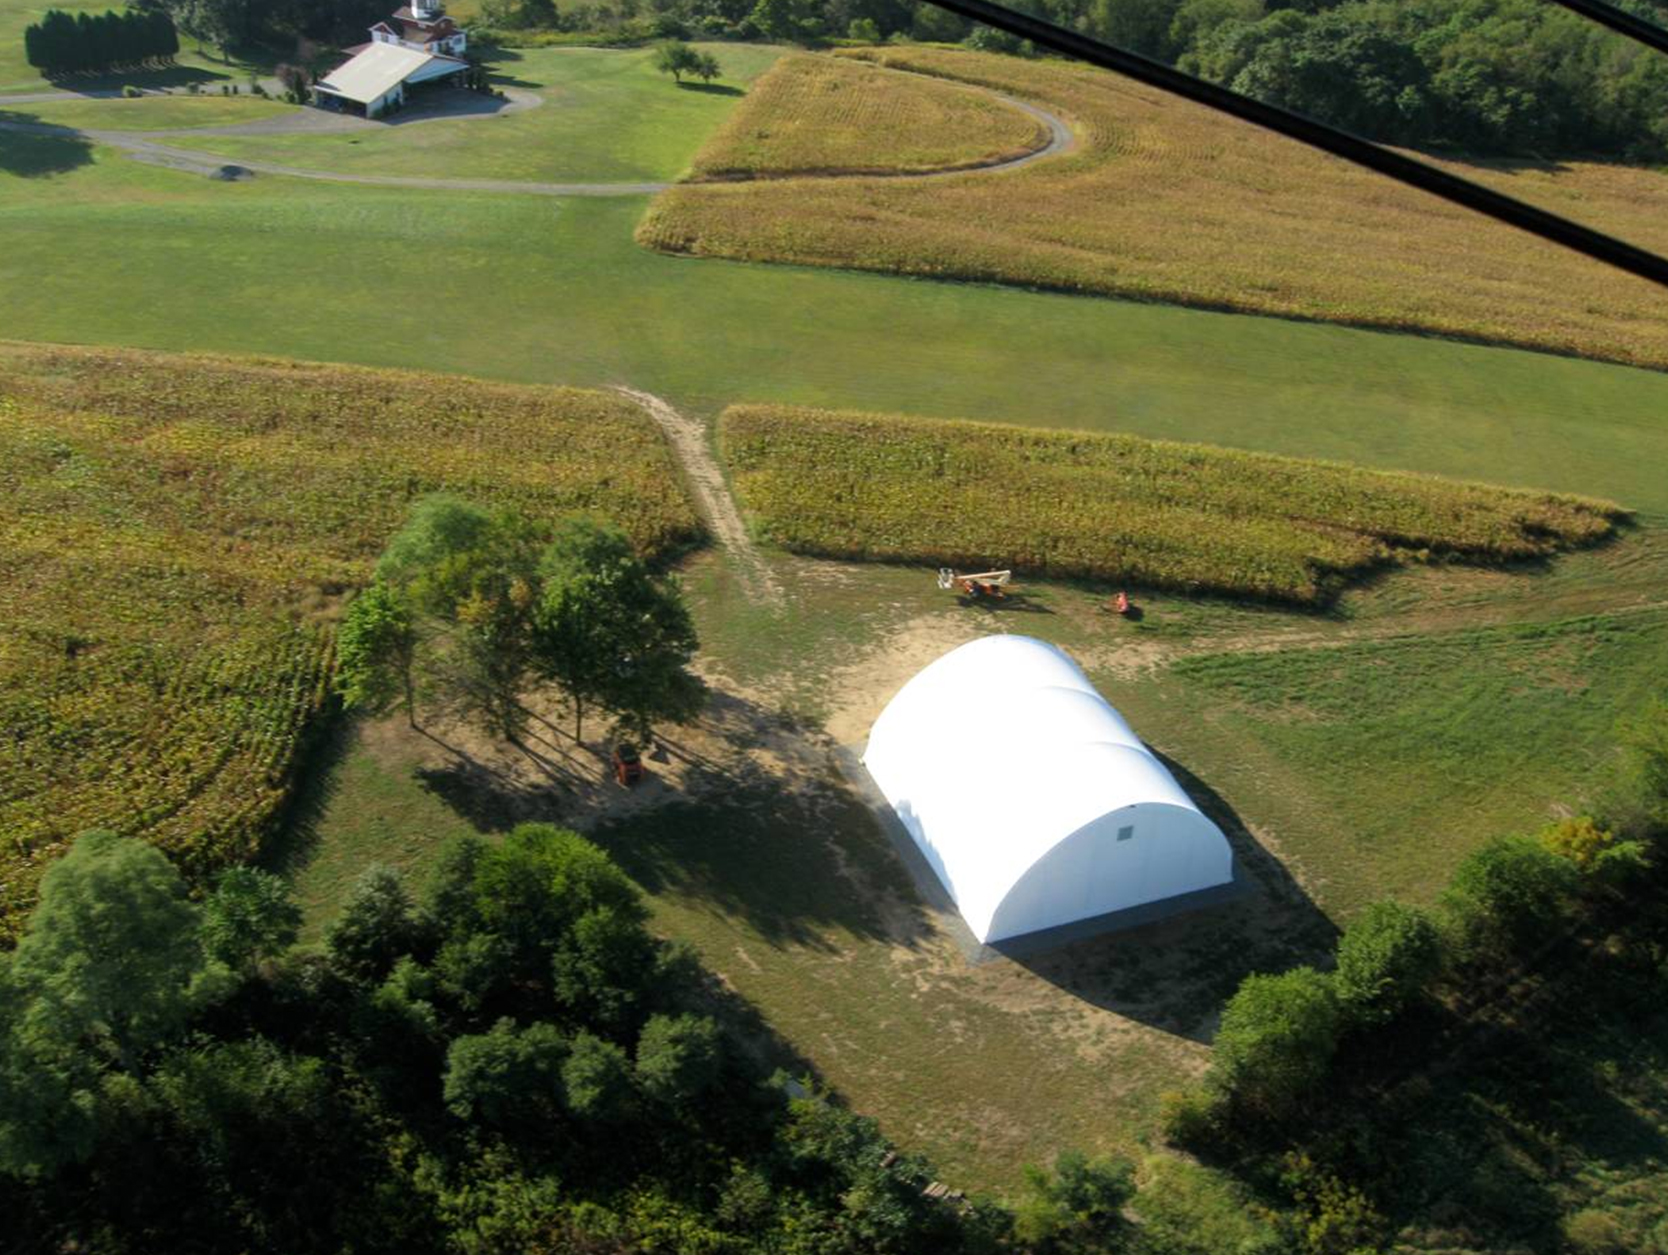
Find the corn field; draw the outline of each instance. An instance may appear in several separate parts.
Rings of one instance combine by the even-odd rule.
[[[793,551],[836,558],[1015,568],[1020,574],[1126,582],[1139,586],[1247,596],[1312,607],[1328,603],[1348,580],[1384,564],[1444,557],[1479,563],[1523,561],[1610,536],[1622,512],[1610,503],[1298,459],[1131,437],[771,406],[737,406],[721,416],[720,438],[738,496],[765,537]]]
[[[487,385],[451,378],[280,363],[0,344],[0,647],[0,939],[15,934],[43,871],[78,833],[98,826],[145,837],[167,851],[194,882],[257,853],[285,804],[309,733],[328,703],[334,617],[346,592],[363,580],[414,496],[444,489],[546,518],[581,509],[617,520],[647,553],[671,554],[702,535],[657,432],[633,405],[600,393]]]
[[[644,246],[678,254],[818,265],[1143,299],[1446,335],[1668,368],[1668,296],[1649,284],[1289,141],[1105,72],[1076,65],[918,46],[853,50],[847,56],[993,89],[1053,110],[1074,126],[1077,149],[1012,171],[917,180],[858,178],[827,182],[788,179],[675,186],[658,196],[636,233]],[[1661,172],[1595,163],[1452,163],[1450,169],[1659,251],[1668,247]],[[866,161],[854,135],[843,136],[843,163],[853,169],[882,160],[898,141],[898,128],[878,121],[865,129],[874,156]],[[793,97],[783,84],[745,110],[750,128],[772,133],[771,101]],[[712,157],[728,166],[747,155],[730,142]],[[785,62],[781,77],[804,73],[798,62]]]
[[[784,57],[754,84],[747,96],[697,156],[692,173],[693,179],[743,179],[839,173],[892,174],[954,169],[993,164],[1040,149],[1049,139],[1045,127],[1024,113],[962,85],[898,72],[849,59],[799,54]],[[885,145],[876,144],[876,135],[886,136]]]

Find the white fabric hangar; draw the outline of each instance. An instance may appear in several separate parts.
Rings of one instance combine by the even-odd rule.
[[[961,646],[924,668],[892,699],[872,728],[863,762],[980,942],[996,941],[1229,883],[1233,877],[1233,857],[1228,842],[1063,650],[1034,638],[997,634]]]

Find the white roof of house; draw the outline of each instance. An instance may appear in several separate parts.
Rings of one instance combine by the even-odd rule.
[[[373,102],[404,81],[433,76],[424,72],[436,62],[450,62],[454,69],[464,63],[396,44],[379,42],[372,44],[326,76],[318,85],[331,93],[361,103]]]
[[[930,664],[904,686],[874,723],[864,763],[980,940],[992,940],[1228,882],[1232,877],[1232,852],[1221,834],[1063,650],[1026,636],[993,635],[962,646]],[[1134,840],[1116,834],[1134,825]]]

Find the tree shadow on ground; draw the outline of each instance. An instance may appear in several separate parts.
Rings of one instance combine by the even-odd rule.
[[[0,172],[27,178],[50,176],[67,172],[92,163],[93,143],[76,130],[40,122],[38,115],[0,110]]]
[[[1090,1004],[1191,1040],[1207,1042],[1213,1038],[1220,1010],[1248,973],[1278,972],[1300,964],[1327,962],[1339,931],[1278,860],[1258,842],[1234,810],[1220,795],[1174,760],[1156,754],[1188,794],[1223,831],[1233,851],[1241,891],[1222,903],[1035,952],[1019,947],[1005,953],[1029,971]]]
[[[294,769],[296,783],[274,823],[271,837],[263,843],[257,863],[268,870],[292,877],[311,860],[319,841],[319,827],[339,789],[340,768],[353,744],[356,720],[339,715],[323,715],[310,746],[299,756]]]
[[[720,96],[739,97],[745,94],[744,89],[727,84],[711,83],[680,82],[676,85],[682,90]]]
[[[866,805],[833,780],[810,788],[779,790],[756,784],[600,824],[591,834],[644,889],[657,896],[681,899],[731,919],[775,946],[792,945],[831,954],[844,947],[843,933],[853,939],[914,947],[930,931],[929,920],[879,832]]]

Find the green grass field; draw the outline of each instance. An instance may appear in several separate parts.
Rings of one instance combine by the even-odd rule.
[[[780,56],[779,48],[734,44],[699,45],[717,56],[725,74],[710,89],[698,84],[679,85],[653,69],[654,49],[606,50],[586,48],[504,50],[495,61],[496,82],[537,92],[546,102],[539,107],[502,116],[438,120],[342,134],[189,138],[180,145],[240,160],[262,160],[298,167],[369,174],[552,181],[619,181],[672,180],[685,170],[694,149],[690,138],[708,133],[731,111],[741,89]]]
[[[640,251],[629,238],[644,203],[374,189],[262,177],[234,185],[135,164],[115,153],[47,140],[61,174],[0,175],[0,282],[10,335],[29,339],[262,352],[381,365],[409,365],[528,382],[633,383],[707,415],[736,400],[779,401],[1133,432],[1611,497],[1630,508],[1667,508],[1668,375],[1422,338],[1095,299],[737,263],[681,261]],[[0,135],[0,168],[39,140]]]
[[[43,123],[79,128],[133,131],[150,131],[246,123],[296,113],[296,107],[277,100],[245,94],[230,97],[207,93],[200,95],[154,95],[131,99],[96,99],[41,102],[15,107]],[[0,95],[0,111],[5,109],[5,98]]]

